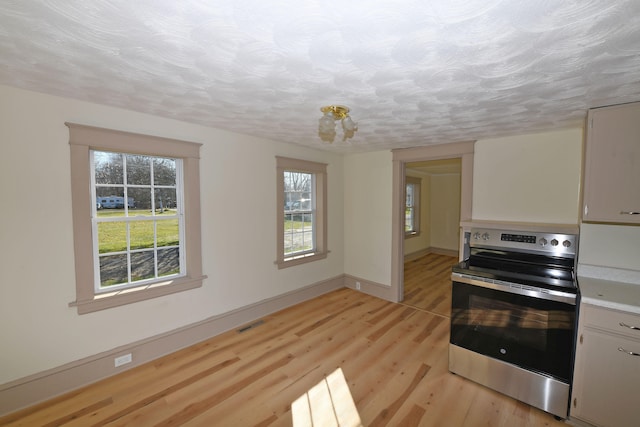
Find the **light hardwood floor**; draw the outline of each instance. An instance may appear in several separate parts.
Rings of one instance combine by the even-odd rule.
[[[404,299],[403,303],[417,308],[445,316],[450,317],[451,311],[451,267],[458,262],[457,257],[431,253],[415,259],[404,262]]]
[[[359,417],[363,426],[565,426],[550,415],[452,374],[447,371],[448,318],[416,308],[384,301],[350,289],[341,289],[266,317],[261,324],[242,332],[232,331],[51,401],[0,419],[0,425],[49,426],[272,426],[311,425],[293,422],[292,403],[302,396],[306,399],[302,407],[310,408],[314,415],[333,420],[338,415],[331,405],[332,388],[325,385],[340,367],[357,412],[349,415]],[[349,407],[349,394],[335,402],[335,407]]]

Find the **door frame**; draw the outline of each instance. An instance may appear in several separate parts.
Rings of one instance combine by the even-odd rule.
[[[472,216],[473,164],[475,140],[455,143],[435,145],[422,147],[392,150],[393,171],[392,186],[392,254],[391,277],[391,300],[395,302],[401,302],[404,298],[404,203],[405,205],[404,194],[406,171],[406,164],[413,162],[461,158],[461,188],[460,219],[461,223],[470,221]],[[463,253],[463,245],[459,246],[459,254]]]

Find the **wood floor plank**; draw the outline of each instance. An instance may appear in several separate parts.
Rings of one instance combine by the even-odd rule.
[[[449,317],[450,315],[451,297],[451,281],[450,279],[451,267],[459,261],[456,257],[432,253],[430,253],[419,258],[405,262],[404,267],[404,299],[403,303],[420,309],[430,311],[434,313]]]
[[[381,408],[375,418],[368,425],[372,427],[378,427],[387,425],[404,404],[409,397],[414,391],[432,367],[422,363],[418,370],[413,375],[409,384],[386,406]]]
[[[415,426],[419,425],[426,411],[424,408],[418,405],[413,405],[409,410],[409,412],[402,418],[398,424],[400,426]]]
[[[222,388],[213,394],[205,397],[198,396],[194,401],[175,412],[169,417],[154,425],[158,427],[163,427],[181,425],[197,416],[228,398],[229,396],[239,392],[256,382],[265,375],[273,371],[285,366],[292,360],[292,356],[287,354],[270,364],[245,376],[237,379],[232,383]]]
[[[98,425],[107,425],[139,410],[180,390],[200,381],[204,378],[212,375],[240,361],[239,357],[235,357],[230,359],[225,360],[221,363],[212,366],[194,375],[172,385],[153,394],[148,395],[139,400],[131,401],[126,407],[102,420]]]
[[[102,408],[112,404],[113,403],[112,399],[108,398],[98,402],[94,403],[93,405],[87,406],[76,411],[66,414],[61,418],[56,419],[47,423],[42,427],[50,427],[68,424],[76,419],[84,417],[87,414],[91,413],[100,408]]]

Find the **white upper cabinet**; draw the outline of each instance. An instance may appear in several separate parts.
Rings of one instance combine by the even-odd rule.
[[[583,222],[632,223],[640,223],[640,102],[593,109],[588,112],[584,186]]]

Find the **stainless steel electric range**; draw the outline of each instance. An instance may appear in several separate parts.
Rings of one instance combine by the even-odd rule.
[[[471,229],[468,258],[453,268],[451,329],[448,370],[562,418],[567,418],[575,345],[577,285],[575,274],[578,236],[574,234],[487,229]]]

